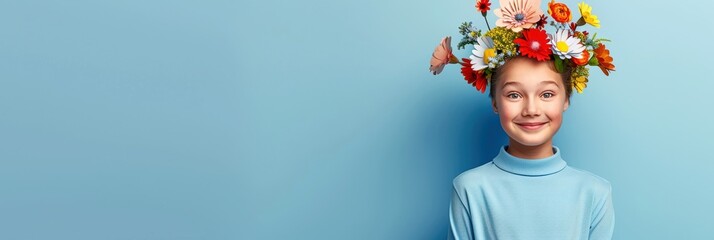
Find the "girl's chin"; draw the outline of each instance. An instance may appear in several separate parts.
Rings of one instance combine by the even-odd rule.
[[[516,141],[517,142],[521,145],[528,146],[538,146],[543,144],[547,142],[551,138],[542,135],[536,136],[524,136],[522,135],[515,138],[511,137],[512,141]],[[533,134],[528,134],[531,135]]]
[[[519,143],[524,146],[533,147],[539,146],[545,143],[545,141],[541,142],[525,142],[527,143],[519,142]]]

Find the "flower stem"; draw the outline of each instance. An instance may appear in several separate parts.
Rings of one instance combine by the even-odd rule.
[[[578,25],[576,26],[582,26],[586,24],[586,22],[582,16],[581,18],[579,18],[576,24]]]
[[[449,59],[449,63],[459,63],[458,58],[456,58],[452,53]]]
[[[486,24],[490,32],[491,29],[489,25],[488,21],[485,15],[484,14],[484,18],[486,22]]]

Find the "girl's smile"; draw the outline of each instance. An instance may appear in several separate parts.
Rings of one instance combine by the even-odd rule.
[[[519,126],[525,130],[530,131],[538,130],[546,124],[548,122],[528,122],[524,123],[515,123]]]

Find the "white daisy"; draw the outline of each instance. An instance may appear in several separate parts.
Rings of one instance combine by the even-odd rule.
[[[581,43],[580,39],[573,36],[569,36],[569,32],[565,29],[559,29],[551,39],[552,51],[562,59],[581,58],[581,53],[585,50],[585,46]]]
[[[471,60],[471,66],[474,71],[478,71],[487,67],[489,63],[489,59],[496,56],[496,52],[493,41],[490,37],[486,36],[482,36],[477,39],[477,44],[474,44],[474,50],[472,50],[472,55],[468,56]]]

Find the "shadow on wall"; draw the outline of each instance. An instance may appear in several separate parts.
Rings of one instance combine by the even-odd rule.
[[[437,206],[442,208],[434,210],[438,216],[436,223],[416,239],[446,239],[449,228],[448,211],[448,205],[451,199],[451,183],[454,177],[463,172],[491,161],[498,153],[500,146],[507,144],[508,139],[500,125],[498,115],[493,112],[488,95],[473,91],[466,94],[447,94],[435,97],[428,105],[427,111],[422,108],[420,114],[424,117],[422,122],[415,125],[414,132],[419,132],[423,136],[416,136],[422,139],[428,139],[424,147],[428,147],[431,158],[432,166],[440,166],[430,171],[438,170],[443,172],[434,174],[439,176],[436,181],[441,183],[438,190],[433,190],[433,194],[438,194],[438,202]]]
[[[493,112],[491,105],[490,99],[485,95],[469,96],[472,101],[466,101],[458,97],[447,98],[445,102],[441,102],[442,106],[450,106],[448,115],[447,122],[439,131],[441,131],[439,142],[447,147],[441,148],[452,152],[443,155],[452,156],[448,159],[443,159],[443,161],[449,162],[452,170],[453,177],[466,170],[477,167],[490,161],[496,156],[501,146],[507,143],[507,137],[502,128],[499,121],[498,115]],[[478,91],[471,94],[483,94]],[[478,100],[473,101],[474,98]]]

